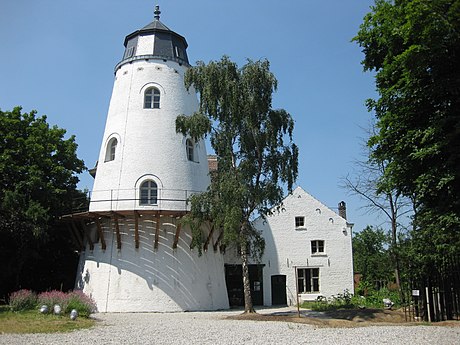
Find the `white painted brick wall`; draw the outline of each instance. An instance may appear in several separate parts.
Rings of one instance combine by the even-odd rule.
[[[191,233],[189,228],[182,228],[177,249],[172,248],[176,227],[176,219],[162,216],[158,249],[154,249],[154,236],[156,225],[155,220],[140,220],[139,225],[140,244],[138,249],[135,248],[134,232],[134,223],[132,219],[120,220],[120,227],[122,246],[118,251],[113,226],[108,219],[103,222],[103,232],[108,248],[103,252],[100,243],[96,243],[93,252],[88,249],[82,253],[76,286],[95,299],[99,312],[165,312],[195,310],[210,310],[225,309],[229,308],[225,282],[222,254],[211,249],[199,256],[197,250],[190,250]],[[97,230],[93,226],[92,233]]]
[[[287,275],[287,298],[288,304],[293,305],[297,303],[296,296],[295,267],[312,268],[317,267],[320,271],[320,293],[302,294],[300,300],[313,300],[320,295],[328,297],[348,290],[353,294],[353,270],[351,236],[351,225],[344,219],[307,193],[302,188],[298,187],[283,201],[283,211],[270,217],[265,221],[259,219],[255,224],[258,229],[262,230],[266,243],[265,253],[262,260],[265,265],[263,269],[264,279],[264,305],[271,305],[271,275]],[[325,255],[311,255],[311,240],[325,240]],[[295,216],[305,216],[305,228],[301,230],[295,228]]]
[[[154,175],[159,186],[165,190],[176,190],[175,195],[169,199],[184,199],[188,196],[179,191],[204,191],[209,183],[208,168],[204,141],[198,142],[195,149],[197,158],[196,162],[187,161],[185,139],[181,134],[176,134],[175,121],[177,116],[183,114],[189,115],[198,109],[198,103],[194,89],[185,90],[183,78],[186,68],[174,62],[158,60],[139,60],[122,66],[116,73],[113,91],[110,103],[104,135],[102,142],[90,206],[90,211],[116,210],[142,208],[134,200],[113,202],[103,200],[118,199],[133,199],[136,195],[136,186],[145,174]],[[160,109],[143,109],[144,90],[150,86],[156,86],[161,92]],[[120,138],[116,151],[115,161],[104,162],[108,141],[114,134]],[[158,207],[174,210],[186,209],[184,201],[175,203],[171,202]]]

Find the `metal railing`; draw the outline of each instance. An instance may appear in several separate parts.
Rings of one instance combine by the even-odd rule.
[[[120,189],[96,190],[88,192],[90,201],[89,210],[92,211],[105,211],[128,210],[143,210],[147,209],[158,210],[175,210],[188,211],[190,208],[189,200],[192,195],[200,193],[202,191],[175,189],[158,188],[156,198],[145,199],[140,197],[140,191],[137,189]]]

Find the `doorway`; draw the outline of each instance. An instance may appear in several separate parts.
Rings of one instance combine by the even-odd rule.
[[[230,306],[244,306],[244,295],[242,273],[242,265],[235,265],[225,264],[225,273],[226,283],[229,301]],[[255,265],[248,265],[251,294],[254,306],[263,305],[263,265]]]
[[[287,305],[286,284],[286,275],[272,275],[271,278],[271,285],[272,301],[272,305]]]

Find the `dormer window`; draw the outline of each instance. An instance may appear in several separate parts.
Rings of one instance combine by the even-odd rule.
[[[145,92],[144,97],[144,108],[147,109],[159,109],[160,107],[160,92],[157,88],[153,87],[149,87]]]
[[[135,46],[131,46],[126,48],[124,57],[125,59],[129,58],[133,56],[135,51]]]
[[[182,49],[177,46],[173,47],[175,48],[175,56],[178,58],[183,59],[183,56]]]

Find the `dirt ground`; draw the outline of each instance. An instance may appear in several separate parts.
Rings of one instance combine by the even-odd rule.
[[[381,325],[431,325],[451,327],[460,327],[460,321],[445,321],[433,323],[429,323],[417,321],[413,321],[413,315],[406,315],[403,310],[360,309],[346,309],[326,312],[317,312],[302,310],[299,317],[297,312],[273,313],[269,313],[241,314],[228,317],[231,319],[243,319],[259,321],[268,321],[289,322],[310,324],[319,327],[337,328],[358,327]]]

